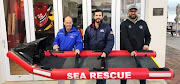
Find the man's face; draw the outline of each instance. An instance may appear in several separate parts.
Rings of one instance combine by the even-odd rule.
[[[128,11],[129,18],[132,19],[136,19],[138,16],[138,11],[136,9],[132,9]]]
[[[72,19],[73,18],[68,17],[66,18],[65,19],[64,23],[66,30],[71,30],[73,24]]]
[[[95,22],[100,23],[103,18],[102,13],[103,12],[95,12],[94,17]]]

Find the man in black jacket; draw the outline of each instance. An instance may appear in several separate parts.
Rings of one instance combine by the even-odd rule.
[[[137,55],[135,51],[133,50],[147,50],[149,49],[149,45],[151,40],[151,35],[149,31],[148,27],[145,21],[139,19],[138,16],[138,10],[136,6],[135,5],[131,5],[128,9],[128,19],[127,17],[126,21],[122,22],[120,27],[121,29],[121,50],[128,50],[131,54],[131,56],[135,56]],[[146,84],[146,80],[140,80],[140,84]],[[120,84],[126,84],[126,80],[122,80],[121,82],[123,82]]]
[[[114,45],[114,37],[113,32],[110,26],[106,24],[105,25],[102,21],[103,17],[103,12],[101,10],[97,9],[98,10],[95,10],[94,14],[94,18],[93,18],[94,20],[90,26],[88,26],[85,32],[84,39],[84,46],[85,50],[98,50],[102,51],[102,53],[101,57],[106,57],[111,51]],[[106,82],[106,80],[97,80],[97,84],[105,84]]]

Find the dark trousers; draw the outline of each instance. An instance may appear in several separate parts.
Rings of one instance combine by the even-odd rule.
[[[146,84],[146,80],[140,80],[140,84]],[[121,84],[126,84],[127,80],[121,80]]]
[[[126,84],[127,80],[121,80],[121,84]]]
[[[106,84],[106,80],[96,80],[96,84]]]

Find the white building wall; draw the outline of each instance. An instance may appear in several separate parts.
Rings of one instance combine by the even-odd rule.
[[[168,0],[146,0],[146,7],[145,20],[146,20],[149,27],[149,29],[151,33],[151,39],[150,48],[151,50],[155,50],[157,55],[157,57],[155,58],[157,62],[158,62],[161,67],[164,67],[165,65],[165,60],[166,44],[166,33],[167,17],[167,8]],[[163,11],[163,16],[153,16],[153,8],[161,8],[165,9]]]
[[[5,56],[4,51],[4,47],[5,41],[3,40],[5,37],[3,34],[4,29],[5,31],[5,24],[3,20],[5,20],[5,18],[4,13],[1,12],[5,10],[4,9],[3,0],[0,0],[0,19],[1,17],[0,22],[0,84],[4,83],[6,79],[6,75],[5,72],[6,74],[5,69],[5,61],[4,60]]]
[[[6,78],[5,72],[4,68],[5,69],[4,63],[5,64],[4,60],[2,59],[4,58],[3,55],[4,57],[3,53],[3,49],[0,49],[0,84],[4,83],[5,81],[5,76]],[[2,38],[1,40],[0,38],[0,44],[4,43],[3,42]],[[3,45],[0,45],[0,47],[3,47]]]

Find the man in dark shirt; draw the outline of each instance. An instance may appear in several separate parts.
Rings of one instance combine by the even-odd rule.
[[[102,11],[97,9],[96,11],[95,9],[94,16],[94,20],[90,26],[88,26],[85,32],[84,39],[84,46],[85,50],[98,50],[102,51],[102,53],[101,57],[106,57],[111,51],[114,45],[114,37],[111,27],[108,25],[103,23],[102,21],[103,17],[103,13]],[[97,83],[95,84],[105,84],[106,82],[106,80],[97,80]]]
[[[128,9],[128,19],[127,17],[126,21],[122,22],[120,27],[121,29],[121,50],[128,50],[131,55],[131,56],[135,56],[137,55],[135,51],[133,50],[147,50],[149,49],[149,45],[151,40],[151,35],[149,31],[148,27],[145,21],[139,19],[138,16],[138,10],[136,6],[135,5],[131,5]],[[146,84],[146,80],[140,80],[140,84]],[[126,84],[126,80],[121,80],[121,84]]]

